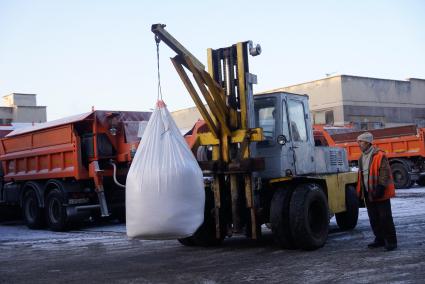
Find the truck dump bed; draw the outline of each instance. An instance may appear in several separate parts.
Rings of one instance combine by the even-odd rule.
[[[374,140],[373,144],[382,150],[386,152],[388,158],[421,156],[425,158],[425,142],[424,138],[425,128],[418,128],[414,125],[410,125],[406,126],[371,130],[367,130],[374,135]],[[349,161],[358,160],[361,152],[356,140],[356,139],[360,134],[366,131],[358,131],[356,132],[333,134],[324,134],[327,141],[330,146],[344,147],[347,151]]]
[[[0,158],[3,164],[4,177],[5,181],[33,180],[55,178],[67,178],[72,177],[77,180],[90,178],[88,165],[90,159],[99,158],[94,156],[109,156],[118,162],[131,161],[131,150],[135,150],[139,141],[137,136],[138,122],[149,120],[150,112],[125,112],[95,111],[37,125],[32,127],[13,131],[0,141]],[[98,149],[97,153],[92,152],[94,147]]]

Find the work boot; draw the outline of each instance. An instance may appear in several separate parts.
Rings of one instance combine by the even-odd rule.
[[[387,251],[391,251],[396,249],[397,247],[397,243],[387,243],[386,245],[385,243],[385,248]]]
[[[370,247],[371,249],[385,246],[385,244],[384,240],[375,239],[372,243],[370,243],[367,245],[369,249]]]

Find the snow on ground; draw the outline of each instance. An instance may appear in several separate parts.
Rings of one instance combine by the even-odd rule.
[[[89,225],[67,232],[54,232],[46,230],[30,230],[20,221],[0,223],[0,245],[25,245],[42,248],[54,248],[65,244],[69,246],[75,245],[79,246],[94,242],[110,242],[122,238],[122,240],[127,241],[125,224],[117,224],[109,223],[97,225]],[[425,187],[420,187],[416,186],[409,189],[398,189],[396,193],[396,198],[391,199],[394,221],[396,226],[407,217],[415,215],[423,215],[425,221]],[[348,239],[353,238],[353,235],[342,232],[338,232],[335,218],[332,218],[330,225],[331,227],[331,237],[334,239]],[[364,228],[369,226],[367,212],[365,208],[360,208],[358,227]]]
[[[425,276],[425,187],[415,187],[397,190],[397,197],[392,200],[392,209],[398,237],[399,248],[392,252],[387,252],[381,248],[374,250],[367,249],[367,243],[373,240],[366,209],[361,208],[357,227],[351,231],[340,231],[336,225],[335,220],[331,220],[329,237],[324,247],[315,251],[281,250],[272,244],[272,237],[269,230],[265,230],[264,240],[258,243],[239,237],[227,239],[222,246],[213,248],[183,247],[176,240],[164,241],[145,241],[127,239],[125,232],[125,225],[116,223],[88,224],[68,232],[60,233],[43,230],[28,230],[21,221],[0,222],[0,283],[48,283],[52,282],[105,283],[231,283],[247,282],[282,283],[371,283],[422,283]]]

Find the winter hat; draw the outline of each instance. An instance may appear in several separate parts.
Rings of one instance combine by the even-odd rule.
[[[368,142],[368,143],[372,144],[373,139],[373,135],[369,132],[364,132],[366,133],[363,133],[357,137],[357,141],[361,141]]]

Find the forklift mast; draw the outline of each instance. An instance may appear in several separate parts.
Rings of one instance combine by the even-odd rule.
[[[204,172],[210,172],[213,177],[212,189],[214,193],[214,210],[216,234],[217,239],[223,235],[223,222],[230,227],[231,233],[238,233],[242,232],[243,225],[249,223],[251,227],[250,232],[251,238],[257,239],[260,231],[258,228],[256,207],[253,200],[253,174],[264,168],[264,160],[260,158],[253,158],[250,151],[250,143],[263,140],[262,128],[253,128],[255,123],[254,113],[252,84],[256,84],[257,77],[249,72],[248,54],[255,56],[261,54],[261,49],[259,45],[254,46],[252,41],[240,42],[229,47],[207,50],[208,58],[208,73],[200,61],[193,56],[190,52],[165,30],[165,24],[154,24],[151,29],[158,44],[161,40],[177,53],[171,60],[176,70],[209,128],[210,132],[199,135],[199,144],[212,146],[212,161],[199,163]],[[226,206],[224,201],[231,199],[231,222],[224,220],[220,211]],[[197,86],[208,107],[205,106],[186,71],[190,71]],[[247,209],[249,213],[249,222],[241,220],[243,214]],[[245,206],[240,205],[245,202]]]

